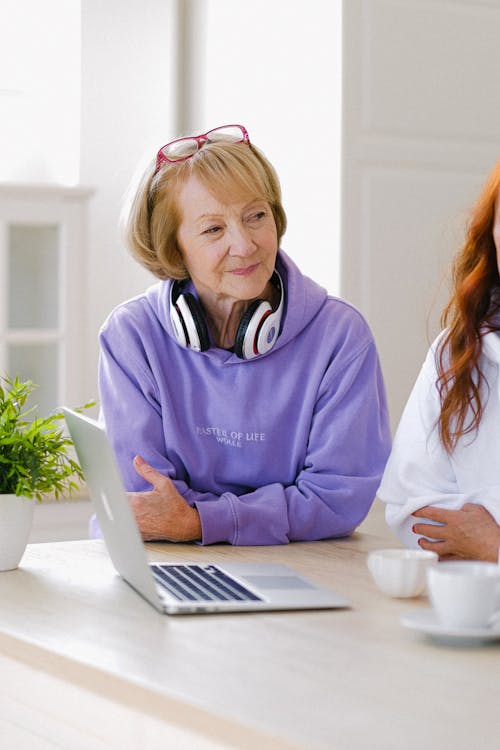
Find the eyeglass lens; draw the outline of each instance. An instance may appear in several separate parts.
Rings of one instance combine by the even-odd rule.
[[[198,149],[198,143],[196,139],[192,138],[184,138],[169,144],[162,149],[162,153],[168,158],[173,160],[178,159],[183,159],[193,155]]]
[[[206,135],[208,142],[219,142],[223,141],[232,142],[238,142],[244,140],[244,136],[243,132],[239,126],[226,126],[224,127],[216,128],[208,132]]]

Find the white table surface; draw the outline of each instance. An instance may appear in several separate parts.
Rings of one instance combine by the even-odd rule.
[[[353,600],[351,610],[249,614],[169,616],[159,614],[116,575],[101,541],[30,544],[18,570],[0,574],[0,654],[166,722],[173,720],[213,739],[217,746],[251,748],[331,748],[335,750],[429,748],[480,750],[500,747],[500,643],[459,649],[437,643],[399,625],[400,614],[428,606],[428,599],[393,600],[378,592],[366,568],[367,551],[387,545],[387,540],[368,534],[357,534],[349,539],[271,547],[238,548],[222,545],[207,547],[165,544],[147,545],[152,560],[238,560],[283,562]]]

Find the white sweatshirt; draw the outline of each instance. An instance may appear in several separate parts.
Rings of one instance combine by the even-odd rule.
[[[394,439],[393,448],[377,494],[386,504],[386,522],[407,547],[416,547],[419,536],[412,532],[412,525],[426,521],[412,517],[413,511],[430,504],[450,509],[460,509],[467,501],[483,505],[500,525],[500,333],[489,332],[482,339],[482,354],[479,363],[487,384],[480,390],[484,410],[479,429],[461,438],[451,456],[446,453],[440,441],[437,423],[440,411],[440,402],[437,387],[436,353],[439,336],[429,351],[404,411]]]

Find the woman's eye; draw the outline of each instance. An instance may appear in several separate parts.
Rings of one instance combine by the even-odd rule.
[[[263,211],[257,211],[259,212],[252,213],[248,218],[249,221],[259,221],[265,217],[267,212]]]
[[[221,231],[222,228],[220,226],[216,225],[213,226],[208,228],[203,231],[203,234],[207,234],[207,235],[211,234],[215,234],[220,231]]]

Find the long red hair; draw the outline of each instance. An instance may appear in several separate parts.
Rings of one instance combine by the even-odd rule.
[[[500,329],[492,321],[494,313],[498,311],[498,302],[494,303],[492,292],[500,283],[496,249],[493,237],[493,228],[500,185],[500,160],[492,171],[471,214],[464,244],[454,259],[452,271],[452,295],[442,314],[441,324],[447,329],[438,349],[438,386],[441,402],[441,410],[438,424],[442,443],[450,455],[461,437],[477,430],[483,414],[483,404],[481,398],[481,387],[485,382],[479,364],[482,347],[482,337],[486,331]]]

